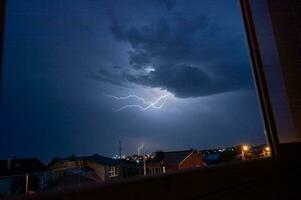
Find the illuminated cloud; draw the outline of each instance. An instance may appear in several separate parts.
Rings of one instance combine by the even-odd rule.
[[[111,25],[110,29],[116,41],[122,43],[128,43],[131,47],[128,51],[129,62],[122,73],[119,73],[119,80],[123,80],[126,83],[132,83],[145,86],[164,89],[172,93],[177,97],[182,98],[197,97],[206,96],[244,89],[250,89],[252,84],[248,73],[250,73],[249,69],[244,66],[249,66],[246,58],[243,52],[233,53],[232,47],[241,46],[241,42],[225,35],[225,30],[222,30],[218,23],[210,19],[207,15],[200,13],[188,15],[186,13],[175,11],[171,11],[165,16],[159,18],[151,24],[138,27],[134,25],[130,22],[126,23],[113,17],[111,20]],[[148,66],[154,66],[150,72],[146,74],[140,72],[149,70]],[[115,76],[107,76],[113,80]],[[111,73],[116,73],[116,70]]]

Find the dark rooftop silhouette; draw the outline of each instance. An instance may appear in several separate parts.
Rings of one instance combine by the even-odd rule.
[[[35,158],[28,158],[24,159],[16,159],[0,160],[0,176],[19,175],[17,174],[33,173],[40,172],[45,170],[45,166],[39,159]]]

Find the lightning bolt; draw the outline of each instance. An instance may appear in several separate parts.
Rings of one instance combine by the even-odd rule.
[[[144,146],[143,142],[142,145],[138,147],[137,151],[138,155],[140,155],[140,151]]]
[[[117,112],[130,108],[138,108],[144,111],[151,109],[151,108],[156,109],[160,109],[163,107],[167,100],[169,95],[163,95],[161,96],[153,102],[151,101],[147,101],[143,98],[136,95],[130,95],[123,97],[119,97],[111,95],[106,94],[107,97],[110,97],[117,100],[127,100],[131,98],[134,98],[142,102],[145,106],[144,106],[137,104],[130,104],[123,106],[115,111],[117,111]]]
[[[150,104],[153,102],[147,101],[143,98],[136,95],[130,95],[123,97],[117,97],[112,95],[106,94],[104,94],[108,97],[109,97],[113,98],[117,100],[126,100],[131,98],[135,98],[141,101],[145,104]]]

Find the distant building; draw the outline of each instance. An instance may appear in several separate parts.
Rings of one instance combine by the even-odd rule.
[[[249,159],[255,159],[266,158],[271,156],[271,152],[270,147],[264,144],[265,145],[254,145],[250,146],[248,150],[246,151],[244,150],[242,151],[244,155],[244,159],[248,160]]]
[[[155,158],[146,163],[146,174],[155,174],[162,173],[179,170],[184,169],[195,168],[204,166],[202,156],[202,154],[197,151],[191,150],[187,150],[189,151],[184,151],[162,152],[163,151],[156,152]]]

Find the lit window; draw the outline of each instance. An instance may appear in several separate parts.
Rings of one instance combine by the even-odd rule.
[[[111,166],[110,165],[109,170],[108,174],[109,172],[109,177],[114,177],[118,176],[117,172],[117,168],[115,166]]]

